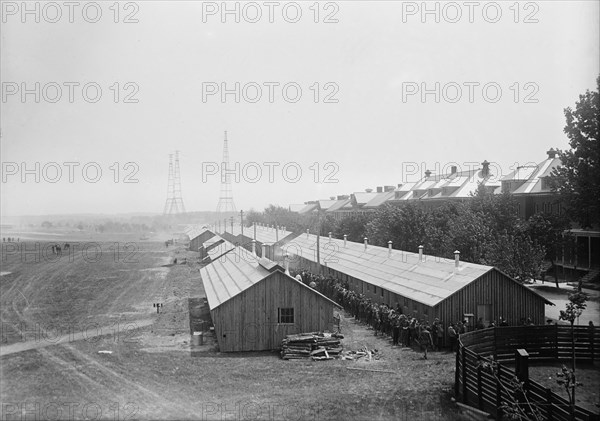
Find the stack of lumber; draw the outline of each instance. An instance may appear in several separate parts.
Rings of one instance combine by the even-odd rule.
[[[292,335],[287,335],[282,342],[282,347],[281,354],[282,358],[287,360],[294,359],[330,360],[338,357],[342,351],[342,346],[340,342],[342,336],[318,332],[304,333]]]

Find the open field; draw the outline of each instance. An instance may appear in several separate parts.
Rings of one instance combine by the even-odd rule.
[[[2,329],[0,396],[3,420],[20,419],[23,411],[38,419],[184,419],[345,420],[349,419],[446,420],[460,419],[450,399],[454,376],[454,356],[449,353],[430,353],[427,361],[417,349],[392,348],[390,340],[373,336],[373,331],[345,316],[342,323],[344,349],[377,348],[382,358],[371,361],[283,361],[276,352],[226,354],[216,351],[214,337],[207,337],[204,345],[190,349],[190,312],[203,312],[196,307],[204,294],[193,254],[156,242],[135,242],[135,249],[124,250],[127,238],[120,238],[116,244],[108,239],[97,244],[103,252],[99,258],[76,251],[53,262],[42,256],[36,264],[31,254],[26,262],[20,252],[3,255],[2,271],[11,273],[0,278]],[[188,255],[188,264],[171,265],[173,258]],[[159,315],[152,306],[156,301],[165,304]],[[352,370],[348,367],[380,371]]]

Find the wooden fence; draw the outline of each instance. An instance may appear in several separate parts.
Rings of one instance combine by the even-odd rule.
[[[544,326],[500,327],[490,328],[467,333],[460,336],[458,350],[456,355],[455,392],[458,400],[492,414],[498,418],[502,418],[501,404],[510,401],[508,391],[512,390],[510,383],[517,377],[517,373],[506,365],[507,363],[516,364],[517,349],[525,349],[528,354],[528,361],[547,362],[565,361],[567,367],[572,357],[571,326],[548,325]],[[538,408],[547,420],[572,420],[569,401],[531,379],[525,381],[526,398]],[[591,363],[600,360],[600,329],[587,326],[574,326],[576,361]],[[600,421],[600,415],[583,408],[575,406],[575,420]],[[481,367],[481,362],[493,359],[497,364],[495,375]]]

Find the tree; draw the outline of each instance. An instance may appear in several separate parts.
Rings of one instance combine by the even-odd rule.
[[[495,241],[484,244],[484,258],[482,263],[486,263],[497,267],[514,279],[524,283],[528,279],[535,279],[539,277],[543,260],[544,252],[542,247],[534,243],[528,235],[524,232],[518,232],[511,234],[505,232],[496,234]]]
[[[600,225],[600,208],[598,198],[600,194],[600,148],[598,115],[600,114],[600,75],[597,79],[597,91],[588,91],[580,96],[574,110],[570,106],[565,109],[566,124],[564,131],[568,138],[571,149],[567,151],[558,150],[562,165],[554,169],[550,177],[551,188],[558,194],[572,220],[580,224],[582,228],[588,228]]]
[[[430,218],[429,213],[422,209],[419,204],[411,203],[407,203],[400,207],[392,205],[385,205],[377,211],[367,225],[366,234],[372,244],[383,246],[387,246],[388,241],[392,241],[394,248],[413,252],[417,252],[419,245],[427,245],[428,235],[428,230],[430,223]]]
[[[555,264],[556,260],[561,253],[562,249],[566,244],[566,240],[564,232],[570,228],[570,223],[564,214],[559,215],[543,212],[532,215],[527,222],[527,230],[529,235],[535,243],[543,247],[545,254],[544,258],[551,262],[557,289],[559,288],[558,277],[558,271]]]
[[[343,235],[347,235],[347,240],[357,242],[362,242],[367,233],[366,228],[369,221],[370,217],[364,214],[355,214],[346,217],[338,221],[337,225],[334,232],[337,238],[343,238]]]
[[[588,296],[586,292],[577,291],[568,295],[569,302],[566,305],[566,309],[560,311],[559,319],[562,320],[569,321],[571,325],[572,341],[572,370],[575,371],[575,348],[574,327],[574,323],[580,316],[587,305],[586,303]]]

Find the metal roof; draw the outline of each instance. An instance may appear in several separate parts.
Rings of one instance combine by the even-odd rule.
[[[236,247],[230,252],[213,261],[212,263],[200,269],[200,272],[210,309],[212,310],[232,298],[239,294],[266,277],[272,273],[259,264],[258,259],[249,252],[240,247]]]
[[[274,272],[279,271],[284,274],[283,268],[268,259],[261,259],[241,247],[235,247],[235,249],[204,267],[200,271],[210,310],[212,310],[266,278]],[[339,305],[315,290],[305,285],[291,276],[286,275],[291,282],[295,282],[339,307]]]
[[[200,235],[204,232],[209,230],[208,226],[204,225],[200,226],[201,225],[190,225],[184,229],[184,233],[192,240]]]
[[[265,244],[272,244],[282,240],[293,233],[286,230],[267,227],[256,225],[256,241]],[[251,241],[254,237],[254,226],[244,227],[244,235],[245,239],[240,239],[240,242]],[[238,223],[236,226],[235,224],[232,232],[229,226],[227,232],[235,236],[239,236],[241,233],[241,229]]]
[[[423,261],[419,261],[419,253],[411,253],[399,250],[392,250],[390,255],[388,248],[369,245],[365,248],[364,244],[348,241],[345,247],[343,240],[320,238],[320,254],[323,265],[352,277],[429,306],[434,306],[488,272],[494,269],[493,267],[461,261],[457,270],[453,259],[446,259],[428,255],[424,255]],[[296,255],[316,263],[316,235],[301,234],[283,246],[291,257]]]
[[[235,245],[219,236],[216,235],[205,241],[202,245],[207,254],[204,260],[214,260],[218,259],[222,255],[227,253],[235,248]]]

